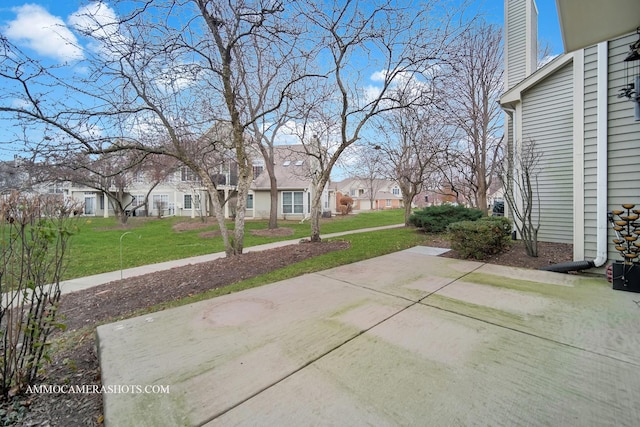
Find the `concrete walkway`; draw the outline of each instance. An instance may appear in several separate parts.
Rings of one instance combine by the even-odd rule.
[[[97,327],[102,383],[110,392],[104,394],[106,426],[285,426],[366,425],[473,426],[498,425],[636,426],[640,417],[640,295],[612,290],[604,279],[512,268],[432,256],[440,251],[432,248],[415,248],[169,310]]]

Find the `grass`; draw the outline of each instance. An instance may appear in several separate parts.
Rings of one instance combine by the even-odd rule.
[[[203,232],[219,230],[216,224],[212,222],[205,228],[180,232],[174,230],[174,225],[181,222],[200,222],[191,218],[175,217],[161,219],[151,218],[131,218],[126,226],[120,225],[115,218],[79,218],[78,233],[72,237],[68,266],[63,279],[69,279],[144,265],[224,251],[222,237],[204,238],[199,235]],[[321,233],[326,234],[403,223],[403,210],[389,210],[374,212],[364,212],[357,215],[339,216],[321,220]],[[279,226],[294,229],[294,235],[283,237],[263,237],[251,235],[251,230],[265,229],[269,226],[267,221],[246,221],[244,246],[248,247],[283,240],[295,240],[310,236],[310,222],[290,221],[279,221]],[[233,229],[233,223],[229,222],[228,227]]]

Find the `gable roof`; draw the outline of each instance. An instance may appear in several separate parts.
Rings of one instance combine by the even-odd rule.
[[[295,145],[286,145],[274,146],[274,169],[277,180],[277,185],[279,190],[292,190],[305,189],[309,187],[311,181],[310,177],[312,157],[308,155],[301,144]],[[266,190],[270,189],[270,182],[268,173],[266,167],[253,181],[251,188],[255,190]]]

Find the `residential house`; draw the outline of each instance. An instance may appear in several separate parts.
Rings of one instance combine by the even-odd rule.
[[[14,160],[6,161],[0,161],[0,194],[6,194],[15,191],[20,191],[30,187],[29,180],[29,173],[22,167],[22,161],[18,158],[14,158]]]
[[[340,199],[344,196],[350,196],[353,200],[353,210],[357,211],[395,209],[403,207],[402,195],[399,187],[395,181],[383,179],[348,178],[338,182],[331,183],[332,195],[335,195],[335,201],[331,204],[337,208],[340,204]],[[373,197],[370,196],[373,191]]]
[[[155,182],[149,174],[142,171],[117,183],[114,179],[109,186],[101,191],[93,187],[66,182],[58,183],[45,183],[38,186],[37,191],[41,193],[54,193],[66,198],[71,198],[83,204],[83,215],[109,217],[114,215],[114,209],[104,191],[114,194],[119,192],[127,214],[133,216],[185,216],[189,217],[210,216],[213,211],[208,193],[197,175],[185,165],[166,175],[160,182]],[[302,145],[274,146],[275,167],[278,189],[278,218],[283,219],[306,219],[310,214],[313,191],[311,177],[316,165],[314,159],[305,152]],[[262,157],[254,151],[253,167],[254,177],[248,194],[246,218],[260,219],[269,217],[270,207],[270,182]],[[232,159],[217,163],[215,170],[210,171],[216,183],[221,197],[229,201],[224,206],[226,217],[232,217],[234,213],[236,187],[238,180],[237,166]],[[19,174],[14,163],[6,162],[0,165],[0,182],[7,182],[2,188],[11,188],[24,189],[29,181],[28,173]],[[335,211],[335,202],[328,189],[323,191],[322,202],[324,211]],[[143,203],[148,194],[148,204]]]
[[[311,209],[312,198],[314,189],[312,183],[312,174],[317,167],[316,161],[313,156],[309,156],[302,145],[280,145],[274,147],[274,170],[277,181],[278,195],[278,219],[298,219],[302,220],[309,217]],[[254,180],[251,186],[247,203],[247,218],[268,218],[271,206],[270,187],[270,179],[263,162],[257,161],[254,165]],[[325,189],[322,195],[322,208],[326,211],[331,210],[329,190]]]
[[[536,71],[537,9],[534,0],[505,0],[505,92],[499,101],[505,112],[505,135],[510,151],[518,152],[524,144],[534,143],[542,157],[538,185],[540,201],[540,223],[539,240],[573,244],[574,261],[589,260],[599,267],[611,260],[619,258],[610,241],[614,237],[607,221],[607,211],[619,208],[622,203],[640,204],[640,138],[640,124],[637,103],[622,95],[640,72],[638,60],[625,61],[630,55],[630,46],[639,40],[636,28],[640,26],[640,3],[636,0],[613,0],[606,2],[585,2],[577,0],[557,0],[566,52]]]

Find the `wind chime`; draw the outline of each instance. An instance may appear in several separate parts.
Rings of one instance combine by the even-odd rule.
[[[625,64],[625,78],[626,86],[619,90],[619,98],[625,97],[634,102],[635,106],[635,120],[640,122],[640,38],[636,41],[629,46],[630,51],[628,55],[624,60]],[[640,37],[640,27],[638,27],[637,32]]]
[[[609,212],[609,220],[616,235],[612,242],[615,244],[615,249],[619,252],[623,259],[615,262],[612,267],[613,271],[613,289],[640,292],[640,267],[637,266],[640,261],[640,209],[634,209],[635,204],[622,204],[622,210],[619,209]]]

